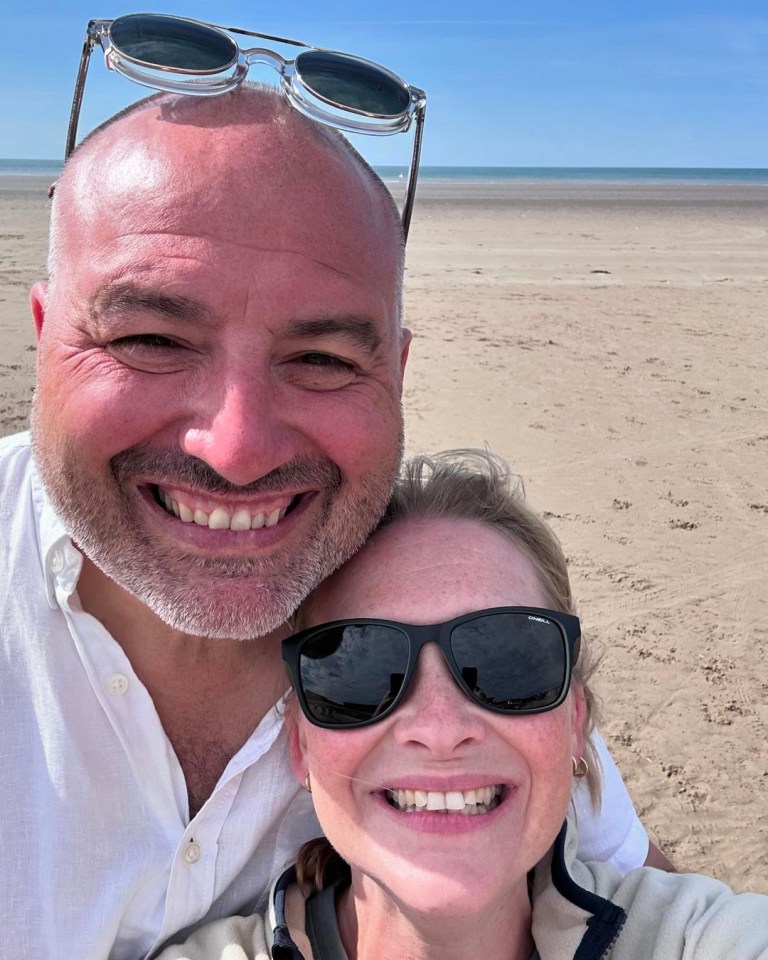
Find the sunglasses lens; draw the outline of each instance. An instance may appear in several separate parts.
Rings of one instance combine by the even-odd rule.
[[[340,726],[353,726],[381,715],[397,696],[402,686],[408,661],[409,644],[406,635],[398,629],[378,624],[357,624],[323,629],[302,644],[299,657],[299,679],[310,716],[319,723]]]
[[[558,701],[566,681],[566,648],[564,638],[557,624],[543,617],[519,613],[499,613],[473,619],[454,628],[451,635],[452,653],[467,686],[477,700],[498,710],[512,713],[522,710],[545,709]]]
[[[317,97],[336,107],[365,115],[396,118],[406,113],[410,103],[410,93],[403,81],[377,65],[361,59],[338,53],[322,51],[310,51],[299,54],[295,62],[295,69],[304,86]]]
[[[200,23],[170,16],[146,14],[131,14],[114,20],[110,28],[110,40],[117,52],[145,66],[207,73],[221,71],[231,66],[237,57],[237,48],[233,40],[217,30]]]

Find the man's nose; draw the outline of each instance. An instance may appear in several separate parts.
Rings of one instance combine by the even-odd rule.
[[[429,643],[421,651],[415,673],[404,701],[396,712],[394,735],[398,743],[404,746],[411,745],[424,748],[436,759],[450,759],[484,740],[487,730],[483,709],[471,701],[456,683],[438,647]]]
[[[232,484],[245,485],[263,476],[303,452],[296,431],[288,425],[285,410],[281,409],[280,396],[267,376],[247,370],[231,371],[221,383],[198,398],[196,411],[181,431],[180,444],[184,452],[203,461]]]

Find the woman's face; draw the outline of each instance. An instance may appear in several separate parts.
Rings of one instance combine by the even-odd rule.
[[[436,645],[423,648],[407,696],[396,711],[377,724],[348,732],[317,728],[300,716],[293,735],[294,766],[301,781],[310,772],[313,798],[322,827],[335,848],[360,873],[375,880],[403,908],[436,913],[504,901],[549,848],[565,817],[572,786],[571,757],[582,753],[583,702],[574,689],[559,708],[535,716],[511,717],[493,713],[472,703],[456,685]],[[382,531],[348,564],[315,592],[308,625],[354,617],[377,617],[415,624],[438,623],[478,609],[507,605],[549,606],[533,566],[515,546],[490,528],[468,521],[425,520],[398,522]],[[411,790],[455,794],[488,789],[501,796],[499,804],[486,813],[406,812],[392,802],[392,791]]]

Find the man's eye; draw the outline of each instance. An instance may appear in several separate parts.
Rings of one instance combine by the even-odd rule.
[[[297,386],[303,389],[321,391],[331,391],[341,389],[354,381],[357,375],[357,367],[351,362],[334,355],[321,352],[306,352],[293,357],[287,367],[290,380]]]
[[[178,348],[180,344],[174,340],[165,336],[156,334],[140,334],[123,337],[110,342],[109,347],[115,349],[123,351],[140,350],[158,350]]]
[[[186,349],[187,345],[177,340],[163,335],[150,333],[131,335],[115,339],[104,345],[105,351],[121,364],[134,369],[150,373],[171,373],[183,368],[193,355],[193,351]]]
[[[353,370],[353,365],[350,363],[332,355],[317,352],[303,354],[298,358],[301,363],[314,366],[334,368],[338,370]]]

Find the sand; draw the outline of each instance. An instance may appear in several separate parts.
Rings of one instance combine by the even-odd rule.
[[[642,818],[665,852],[682,868],[703,870],[739,888],[768,893],[768,417],[766,326],[768,187],[567,185],[470,188],[426,183],[418,201],[408,253],[406,316],[414,335],[405,393],[408,451],[487,444],[510,459],[524,479],[531,502],[547,516],[566,547],[585,630],[604,655],[596,683],[604,704],[603,732],[619,763]],[[44,270],[45,180],[3,177],[0,181],[0,434],[24,428],[33,379],[34,339],[26,305],[27,287]]]

